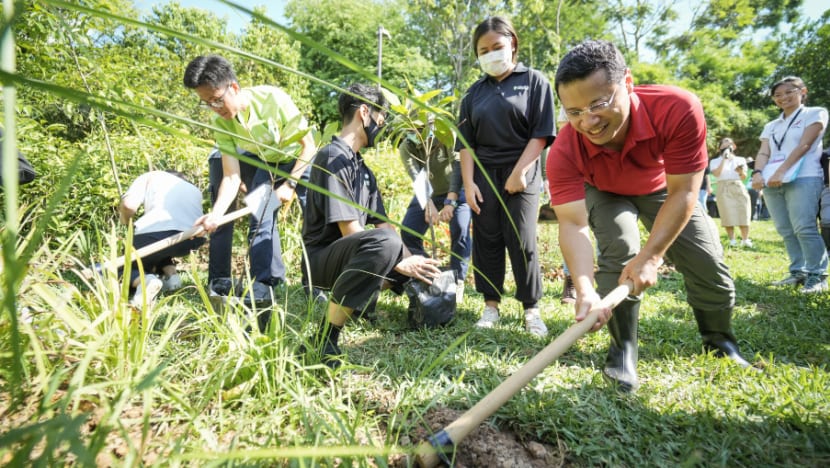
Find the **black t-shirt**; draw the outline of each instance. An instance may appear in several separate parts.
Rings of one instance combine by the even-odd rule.
[[[550,84],[543,74],[536,70],[530,69],[519,63],[508,77],[500,82],[489,76],[484,76],[469,88],[462,101],[457,125],[461,134],[471,147],[482,164],[488,167],[510,166],[516,163],[529,140],[535,138],[546,138],[546,147],[552,143],[555,135],[553,96]],[[457,152],[465,148],[462,142],[459,138],[456,145]]]
[[[382,219],[378,218],[364,210],[351,206],[336,197],[341,197],[385,217],[386,214],[375,176],[365,164],[361,155],[355,152],[340,137],[334,136],[331,143],[322,148],[314,157],[309,182],[330,192],[333,196],[313,190],[308,190],[303,229],[303,241],[309,253],[329,245],[342,237],[337,222],[358,220],[361,226],[383,223]]]

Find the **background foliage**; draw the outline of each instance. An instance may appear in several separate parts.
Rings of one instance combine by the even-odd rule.
[[[557,61],[568,47],[590,36],[615,40],[628,56],[637,83],[671,82],[698,92],[704,103],[712,141],[731,134],[745,155],[754,155],[760,126],[776,113],[767,93],[767,86],[784,74],[800,74],[808,83],[812,105],[828,105],[828,64],[823,52],[830,37],[828,15],[813,21],[799,17],[800,1],[706,1],[694,8],[690,30],[676,30],[678,4],[672,1],[622,0],[601,3],[593,0],[434,1],[385,0],[328,2],[317,0],[289,0],[284,11],[290,29],[355,63],[361,73],[346,68],[324,52],[299,42],[255,16],[241,31],[229,31],[225,20],[206,10],[184,7],[176,2],[156,4],[141,21],[146,27],[78,12],[46,2],[27,1],[15,24],[19,70],[22,75],[103,96],[111,96],[174,114],[198,118],[194,99],[181,85],[182,68],[195,55],[218,51],[214,43],[249,52],[284,67],[280,69],[229,51],[243,85],[269,83],[284,87],[319,128],[336,121],[336,87],[375,75],[379,26],[392,35],[383,42],[383,79],[399,89],[442,90],[448,94],[461,94],[479,75],[469,41],[473,26],[490,13],[511,16],[520,35],[520,60],[553,76]],[[22,87],[18,113],[70,141],[81,141],[105,121],[108,131],[139,133],[135,124],[80,104]],[[133,18],[139,15],[129,0],[85,2],[91,7]],[[209,133],[173,122],[164,122],[207,139]],[[206,43],[169,35],[166,28],[210,41]],[[305,73],[326,83],[306,78]]]

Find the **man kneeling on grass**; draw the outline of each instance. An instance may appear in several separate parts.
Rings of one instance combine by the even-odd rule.
[[[312,341],[319,351],[323,362],[331,368],[339,368],[341,352],[337,344],[340,332],[348,317],[356,310],[364,310],[383,287],[400,287],[407,277],[429,282],[440,274],[437,260],[409,254],[393,226],[382,220],[386,213],[374,174],[366,165],[359,151],[365,147],[372,147],[385,119],[385,100],[380,90],[366,85],[355,84],[339,97],[338,108],[343,127],[341,133],[315,155],[309,183],[336,195],[330,196],[313,189],[309,191],[303,229],[303,240],[308,254],[309,280],[313,286],[331,290],[327,314]],[[376,229],[365,229],[366,224],[374,225]]]

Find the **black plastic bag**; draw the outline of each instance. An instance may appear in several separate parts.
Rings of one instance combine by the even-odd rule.
[[[404,290],[410,301],[408,310],[409,322],[414,328],[432,328],[444,325],[451,321],[454,317],[456,312],[456,283],[454,271],[445,271],[433,280],[431,286],[419,280],[411,280],[405,284]]]

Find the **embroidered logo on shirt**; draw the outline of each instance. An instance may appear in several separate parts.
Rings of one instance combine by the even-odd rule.
[[[529,90],[529,86],[527,85],[517,85],[513,87],[514,92],[515,91],[527,91]]]

